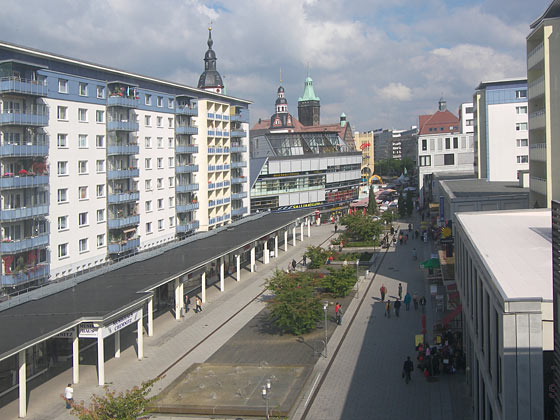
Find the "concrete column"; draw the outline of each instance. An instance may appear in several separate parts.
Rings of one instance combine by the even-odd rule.
[[[206,301],[206,272],[203,272],[201,278],[201,299],[202,303],[205,303]]]
[[[292,236],[293,241],[293,245],[295,248],[297,239],[296,231],[296,227],[295,224],[292,230],[293,238]]]
[[[264,259],[264,264],[268,264],[269,262],[269,257],[270,257],[268,249],[268,241],[265,241],[264,246],[264,254],[263,261]]]
[[[143,308],[141,308],[140,311],[140,316],[138,321],[137,322],[137,336],[138,356],[138,360],[142,360],[143,358]]]
[[[275,258],[278,258],[278,242],[279,244],[278,234],[276,233],[275,237],[274,254]]]
[[[288,250],[288,231],[286,227],[286,230],[284,232],[284,251],[287,252]]]
[[[148,309],[147,307],[148,315],[148,335],[149,337],[153,336],[154,331],[153,330],[153,297],[151,297],[148,301]]]
[[[100,386],[104,386],[105,382],[104,369],[104,340],[102,334],[102,329],[103,328],[99,327],[97,333],[97,350],[98,384]]]
[[[236,271],[237,277],[236,275],[236,280],[239,281],[241,280],[240,260],[240,255],[236,255]]]
[[[74,336],[72,340],[72,351],[73,357],[72,361],[73,363],[73,383],[75,384],[79,383],[79,328],[77,325],[74,329]]]
[[[182,296],[180,296],[180,282],[178,278],[177,277],[174,281],[174,288],[175,294],[174,292],[175,300],[175,319],[178,320],[180,319],[180,311],[182,300]]]
[[[308,218],[306,219],[307,229],[307,236],[310,237],[311,235],[311,222],[310,218]]]
[[[18,365],[19,387],[19,417],[21,418],[26,417],[27,398],[26,389],[26,350],[21,350],[18,354]]]
[[[303,242],[304,232],[304,224],[305,223],[301,222],[300,227],[300,241]]]
[[[225,274],[224,269],[225,267],[224,260],[222,257],[220,260],[220,291],[223,292],[225,291]]]
[[[181,309],[184,308],[185,304],[184,299],[184,285],[180,278],[179,280],[179,297],[180,301],[179,306]]]
[[[256,250],[254,245],[251,246],[250,257],[250,263],[251,267],[250,272],[254,272],[255,271],[256,261]]]
[[[115,333],[115,342],[114,340],[115,346],[115,352],[114,357],[116,358],[120,358],[121,351],[121,347],[120,342],[121,342],[120,337],[120,330]]]

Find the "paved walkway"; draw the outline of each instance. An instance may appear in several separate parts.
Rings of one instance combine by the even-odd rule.
[[[299,229],[297,237],[297,246],[293,248],[291,240],[287,252],[280,248],[279,257],[271,259],[269,266],[258,263],[257,272],[251,273],[242,269],[241,281],[237,282],[231,277],[226,278],[225,293],[220,293],[216,287],[209,287],[207,293],[207,302],[199,314],[190,311],[184,319],[177,321],[168,312],[155,320],[153,337],[144,336],[144,360],[138,362],[134,345],[129,346],[121,352],[121,358],[106,358],[105,370],[106,383],[113,389],[120,390],[128,389],[165,371],[165,377],[156,384],[154,391],[159,392],[194,363],[201,363],[205,361],[263,309],[265,304],[262,299],[254,299],[264,288],[264,281],[276,269],[284,269],[292,259],[300,260],[307,246],[318,245],[328,239],[333,233],[333,226],[329,224],[321,226],[312,226],[311,237],[304,236],[304,241],[300,242]],[[64,407],[64,402],[60,397],[67,383],[71,381],[73,371],[69,369],[28,393],[28,414],[26,418],[31,420],[74,419]],[[80,365],[80,383],[74,386],[74,399],[89,401],[91,394],[104,392],[97,385],[97,376],[95,364]],[[0,419],[17,419],[19,401],[15,400],[0,408]],[[131,327],[127,335],[123,333],[122,342],[131,342],[137,332]],[[95,352],[95,345],[92,350],[85,353],[83,363],[88,361]],[[105,343],[106,353],[111,351],[111,344]],[[227,322],[227,327],[219,328]]]

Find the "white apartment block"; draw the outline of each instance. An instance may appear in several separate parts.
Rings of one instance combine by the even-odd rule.
[[[460,127],[461,133],[465,134],[474,133],[474,116],[473,103],[464,103],[460,105],[459,112]]]
[[[489,181],[518,181],[518,171],[529,170],[528,110],[527,95],[527,78],[515,78],[494,81],[485,81],[480,83],[473,96],[475,122],[474,126],[475,146],[475,172],[478,178],[483,178]]]
[[[250,213],[248,131],[248,101],[217,93],[217,89],[200,89],[121,71],[90,63],[2,43],[0,47],[0,254],[2,258],[0,292],[15,292],[101,265],[109,261],[203,231],[211,230]]]

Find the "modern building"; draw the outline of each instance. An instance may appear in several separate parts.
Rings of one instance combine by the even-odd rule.
[[[469,134],[474,132],[474,114],[473,103],[462,103],[459,108],[459,116],[461,133],[465,134]]]
[[[478,178],[484,178],[490,181],[518,181],[518,171],[529,170],[527,83],[527,78],[514,78],[494,81],[484,81],[479,84],[473,96],[474,110],[474,121],[475,172]]]
[[[405,158],[409,159],[413,161],[417,161],[417,144],[418,128],[413,125],[410,129],[404,130],[390,129],[376,130],[374,133],[374,149],[375,161],[378,161],[390,159],[396,159],[401,160]]]
[[[468,369],[467,379],[474,405],[474,419],[501,419],[506,420],[552,418],[550,393],[553,345],[553,317],[551,230],[551,210],[538,209],[469,213],[457,213],[455,228],[455,276],[462,304],[464,347]]]
[[[249,101],[220,94],[221,80],[215,68],[215,60],[210,31],[204,69],[197,88],[11,44],[0,42],[0,157],[1,286],[4,293],[22,290],[102,265],[124,256],[202,231],[212,230],[250,212],[249,194],[248,111]]]
[[[560,201],[552,200],[552,248],[553,270],[553,314],[560,314],[560,226]],[[554,316],[554,366],[560,366],[560,316]],[[554,390],[560,389],[560,369],[555,369],[553,377],[554,386]],[[560,402],[558,398],[554,398],[554,419],[560,418]]]
[[[281,85],[278,89],[274,113],[268,121],[260,119],[251,130],[251,211],[281,211],[305,207],[312,207],[320,209],[336,209],[347,204],[358,197],[361,175],[362,153],[355,150],[351,126],[346,120],[346,116],[342,113],[339,124],[309,126],[305,126],[290,114],[284,89]]]
[[[556,117],[560,112],[560,93],[559,88],[554,79],[560,70],[560,41],[555,34],[560,30],[560,1],[554,0],[543,14],[534,22],[530,26],[531,31],[527,37],[527,74],[529,125],[529,156],[530,186],[531,192],[530,201],[531,207],[551,207],[551,201],[560,199],[560,183],[554,180],[560,179],[560,167],[554,163],[560,161],[560,144],[557,140],[560,130],[560,121]]]
[[[363,132],[356,131],[354,134],[354,138],[355,146],[356,150],[360,150],[362,154],[362,159],[361,170],[362,178],[366,179],[366,180],[374,174],[374,135],[373,131]]]
[[[474,151],[472,134],[465,134],[461,132],[459,119],[447,109],[446,102],[442,97],[439,102],[439,109],[433,114],[419,116],[419,129],[417,146],[418,162],[418,182],[421,204],[425,204],[426,200],[429,196],[423,188],[426,183],[430,184],[432,174],[439,172],[449,173],[454,172],[464,174],[473,172],[473,163]]]

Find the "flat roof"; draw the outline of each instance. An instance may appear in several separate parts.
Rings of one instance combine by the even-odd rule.
[[[447,193],[450,199],[456,198],[479,197],[489,197],[515,195],[521,194],[525,195],[529,195],[529,188],[520,188],[518,182],[503,182],[489,181],[485,179],[476,179],[441,180],[440,182],[442,186]]]
[[[552,301],[553,297],[552,274],[552,242],[551,209],[525,209],[518,210],[483,212],[468,212],[456,214],[457,222],[462,228],[491,277],[497,289],[501,293],[504,300],[541,300]]]
[[[290,224],[300,218],[312,214],[309,209],[277,213],[268,213],[243,223],[236,224],[216,234],[183,245],[161,254],[98,276],[55,294],[21,304],[0,312],[0,361],[25,348],[42,341],[85,321],[100,322],[124,315],[147,299],[153,294],[148,291],[181,275],[197,269],[221,256],[237,250]]]
[[[506,85],[518,83],[527,83],[527,77],[518,77],[514,78],[506,78],[498,80],[488,81],[481,81],[478,86],[475,90],[481,90],[487,87],[497,85]]]

